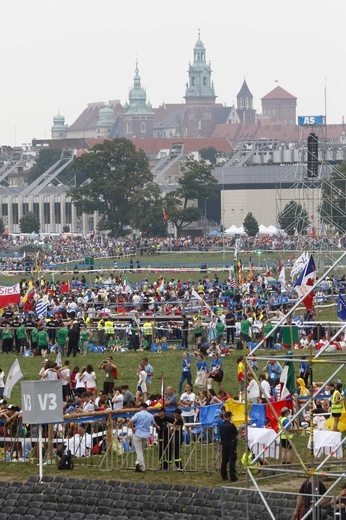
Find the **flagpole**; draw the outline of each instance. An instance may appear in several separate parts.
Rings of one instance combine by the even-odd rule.
[[[322,280],[326,278],[331,271],[343,260],[346,255],[346,250],[337,261],[322,275],[322,277],[317,280],[313,286],[306,286],[308,292],[302,296],[304,297],[298,298],[298,300],[289,311],[274,327],[271,331],[271,334],[281,326],[286,320],[301,304],[304,300],[311,292],[315,290]],[[257,345],[254,349],[251,350],[251,355],[263,345],[265,340],[265,336]]]
[[[39,478],[41,483],[43,476],[43,458],[42,451],[43,447],[42,430],[42,424],[39,424],[38,426],[39,440]]]

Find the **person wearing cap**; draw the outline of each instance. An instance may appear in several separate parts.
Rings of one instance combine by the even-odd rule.
[[[341,415],[344,407],[343,408],[342,388],[342,384],[339,379],[338,381],[340,382],[335,382],[335,388],[332,394],[331,399],[331,414],[334,420],[333,425],[333,431],[338,431],[338,426]]]
[[[291,464],[291,445],[289,439],[291,439],[293,434],[289,433],[291,431],[292,425],[288,416],[290,415],[291,411],[288,407],[283,407],[281,410],[281,414],[278,421],[278,425],[280,430],[280,441],[282,449],[282,464],[286,465],[287,464]]]
[[[154,415],[155,422],[160,428],[158,432],[159,461],[160,461],[162,471],[163,470],[168,470],[170,463],[172,459],[172,437],[169,426],[174,423],[174,418],[166,415],[166,409],[162,407],[162,408],[158,410],[158,413]]]
[[[137,472],[145,472],[146,467],[143,452],[143,450],[146,446],[151,432],[150,430],[152,426],[158,430],[161,428],[156,424],[154,417],[147,411],[148,406],[144,402],[140,404],[140,411],[135,414],[129,422],[129,426],[134,429],[133,440],[133,444],[137,455],[135,470]]]
[[[222,449],[222,458],[220,471],[222,480],[228,481],[227,466],[229,466],[230,479],[233,483],[238,480],[236,471],[237,449],[237,441],[238,431],[232,420],[232,413],[228,411],[223,414],[223,421],[219,427],[219,431]]]

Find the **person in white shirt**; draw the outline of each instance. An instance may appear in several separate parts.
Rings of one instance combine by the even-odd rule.
[[[252,403],[253,404],[257,404],[259,403],[260,393],[260,389],[258,384],[251,373],[249,373],[248,376],[249,383],[247,389],[247,391],[248,401]]]
[[[147,373],[143,364],[139,364],[138,366],[137,373],[138,379],[137,386],[136,399],[138,399],[142,394],[145,402],[147,399],[147,387],[146,385]]]
[[[190,409],[186,410],[183,409],[182,416],[184,420],[184,423],[193,423],[195,414],[194,405],[196,400],[196,396],[192,391],[192,385],[188,383],[185,387],[185,391],[181,396],[179,403],[179,406],[189,408],[187,407],[191,407]]]
[[[84,425],[80,424],[78,427],[78,432],[73,437],[66,439],[66,450],[64,451],[70,450],[72,456],[78,457],[84,457],[90,455],[91,450],[92,446],[92,438],[90,434],[86,433]]]
[[[53,361],[48,361],[45,365],[45,369],[41,375],[41,380],[44,381],[53,381],[59,379],[59,374],[55,364]]]
[[[266,379],[264,375],[260,375],[259,377],[261,393],[262,403],[266,403],[267,402],[266,398],[269,399],[270,399],[271,395],[271,388],[269,383]]]
[[[123,407],[123,403],[124,397],[121,391],[121,387],[115,387],[113,393],[114,391],[114,395],[112,399],[112,406],[113,410],[121,410]]]

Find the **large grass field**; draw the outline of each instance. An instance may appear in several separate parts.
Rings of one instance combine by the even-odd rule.
[[[166,280],[173,278],[197,281],[205,274],[198,269],[202,262],[208,262],[210,278],[214,277],[214,269],[219,269],[219,282],[229,277],[229,267],[233,265],[233,251],[228,251],[224,254],[220,252],[204,253],[193,252],[189,253],[168,253],[157,255],[139,257],[141,271],[126,272],[130,282],[137,283],[147,277],[151,283],[163,273]],[[128,384],[131,390],[135,391],[137,378],[136,371],[139,362],[144,355],[148,355],[150,363],[153,365],[155,374],[152,385],[152,393],[159,393],[161,388],[161,377],[163,373],[166,387],[170,385],[177,389],[181,371],[182,352],[173,348],[161,353],[125,352],[112,353],[119,372],[119,384]],[[345,369],[343,365],[346,361],[343,354],[330,354],[323,357],[320,362],[313,364],[313,377],[315,381],[324,381],[335,371],[334,361],[343,366],[337,377],[344,381],[346,377]],[[172,482],[178,480],[184,483],[218,486],[220,482],[219,474],[207,475],[195,474],[167,475],[163,476],[159,473],[150,473],[150,480],[159,482],[166,481]],[[237,368],[236,360],[244,351],[232,351],[229,355],[223,357],[224,373],[224,387],[231,396],[238,395]],[[29,464],[20,465],[0,463],[2,477],[14,480],[25,479],[28,475],[37,473],[37,468]],[[85,358],[78,354],[76,358],[70,358],[71,368],[76,364],[83,367],[90,362],[95,369],[98,379],[98,388],[102,389],[103,371],[97,368],[100,362],[105,358],[105,354],[90,352]],[[38,373],[42,366],[42,358],[17,356],[25,380],[39,380]],[[79,276],[86,267],[82,262],[72,262],[68,265],[59,267],[59,272],[54,274],[55,280],[71,279],[73,275],[70,271],[77,265],[79,273],[74,276]],[[267,256],[268,264],[277,262],[277,254],[269,253],[253,259],[257,271],[264,275]],[[318,308],[317,321],[337,321],[335,305]],[[265,364],[267,356],[284,356],[284,352],[260,350],[256,353],[260,374]],[[115,265],[113,259],[95,260],[95,271],[106,272]],[[0,355],[0,366],[7,374],[16,354]],[[21,386],[18,382],[13,390],[9,402],[21,406]],[[0,275],[0,284],[12,284],[26,277],[21,274],[13,276]],[[111,473],[101,474],[106,478],[135,479],[140,478],[131,472],[125,471],[116,476]],[[128,270],[130,259],[117,259],[117,268],[121,271]],[[97,467],[85,467],[82,472],[87,476],[99,476]],[[249,253],[240,253],[245,273],[248,268]],[[95,273],[86,272],[87,283],[94,284]],[[48,280],[52,279],[52,272],[40,273]],[[193,356],[193,381],[196,373],[196,360]],[[58,472],[54,466],[44,470],[50,473]],[[294,358],[299,359],[301,352],[294,350]],[[54,361],[56,355],[52,352],[48,357]],[[155,268],[155,272],[145,271],[149,267]],[[136,266],[136,257],[132,261]],[[171,272],[162,272],[167,268]],[[297,374],[298,361],[295,365]]]

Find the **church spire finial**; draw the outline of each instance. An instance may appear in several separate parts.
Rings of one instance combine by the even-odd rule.
[[[200,40],[200,28],[198,28],[198,40]]]
[[[139,71],[138,64],[138,59],[137,52],[135,55],[136,59],[135,63],[136,63],[135,73],[138,75]]]

